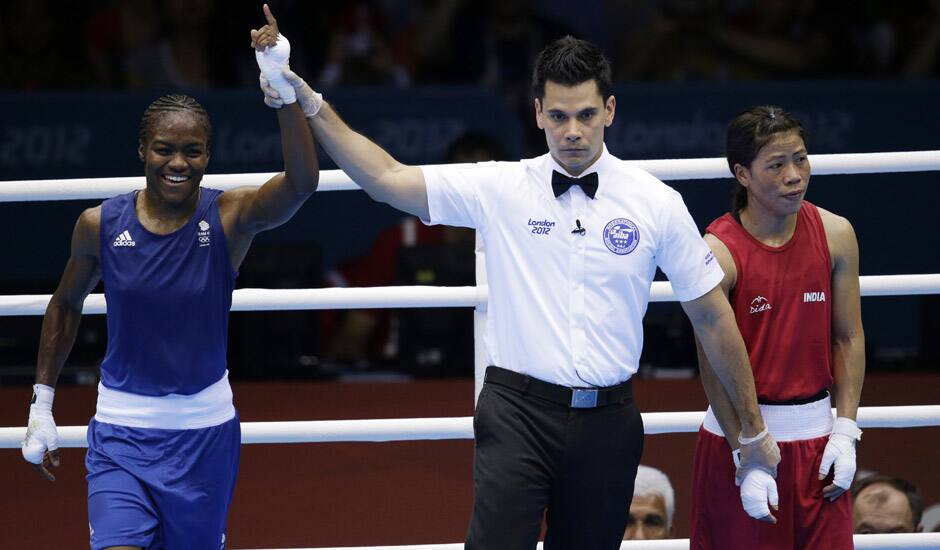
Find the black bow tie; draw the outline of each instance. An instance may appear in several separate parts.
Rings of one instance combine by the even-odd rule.
[[[557,171],[553,171],[552,178],[552,188],[556,198],[562,195],[572,186],[580,186],[585,194],[592,199],[594,198],[598,188],[598,175],[596,171],[579,178],[570,177]]]

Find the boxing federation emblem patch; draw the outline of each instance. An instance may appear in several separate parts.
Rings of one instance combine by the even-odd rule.
[[[605,227],[603,233],[604,242],[608,249],[615,254],[620,255],[625,255],[630,253],[635,250],[639,243],[640,239],[640,234],[636,225],[631,221],[625,218],[618,218],[609,222]]]

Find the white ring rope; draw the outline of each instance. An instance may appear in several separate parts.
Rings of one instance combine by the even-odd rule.
[[[0,202],[99,199],[110,197],[143,187],[143,175],[128,177],[0,181]],[[814,175],[851,174],[933,171],[940,170],[940,151],[915,151],[911,152],[892,152],[810,155]],[[696,159],[673,159],[639,160],[631,162],[663,180],[677,180],[731,178],[725,158],[700,158]],[[227,190],[242,186],[260,186],[277,173],[247,173],[243,174],[233,174],[205,175],[202,181],[208,187]],[[320,172],[319,191],[356,190],[360,188],[341,170],[326,170]]]
[[[855,549],[874,550],[928,550],[940,548],[940,533],[921,533],[909,534],[896,534],[853,535]],[[672,539],[668,540],[625,541],[620,545],[620,550],[688,550],[690,546],[690,539]],[[463,550],[464,543],[440,544],[405,546],[357,547],[317,548],[293,549],[296,550]],[[543,543],[538,543],[537,550],[543,550]]]
[[[467,439],[473,439],[472,417],[307,421],[267,422],[241,422],[242,444],[352,442],[376,442]],[[863,428],[900,428],[940,426],[940,405],[920,405],[916,406],[859,407],[857,423]],[[692,433],[698,431],[706,413],[702,411],[642,413],[645,433],[649,435],[672,433]],[[87,447],[86,426],[58,426],[60,448],[74,448]],[[18,448],[25,435],[25,427],[0,427],[0,448]]]
[[[299,289],[238,289],[233,292],[232,311],[355,309],[449,307],[477,307],[486,305],[488,295],[487,286],[473,287],[390,286],[386,287]],[[860,276],[861,296],[911,295],[940,294],[940,274],[910,274],[899,275]],[[0,295],[0,316],[43,315],[52,295]],[[652,284],[650,302],[674,301],[675,297],[670,283],[659,281]],[[107,310],[103,294],[92,294],[86,298],[82,314],[103,314]]]

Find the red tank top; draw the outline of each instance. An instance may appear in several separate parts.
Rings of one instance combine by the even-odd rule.
[[[754,374],[758,399],[774,401],[787,401],[814,396],[833,382],[831,356],[831,260],[826,236],[818,208],[804,200],[798,213],[795,231],[790,241],[780,247],[767,246],[753,237],[728,213],[712,222],[707,229],[727,246],[733,256],[738,277],[730,295],[730,301],[747,349]]]

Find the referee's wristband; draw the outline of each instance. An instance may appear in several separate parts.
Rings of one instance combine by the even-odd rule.
[[[769,433],[768,429],[765,425],[765,428],[755,436],[751,437],[742,437],[743,432],[739,432],[738,437],[738,441],[740,445],[749,445],[758,441],[766,437]]]

